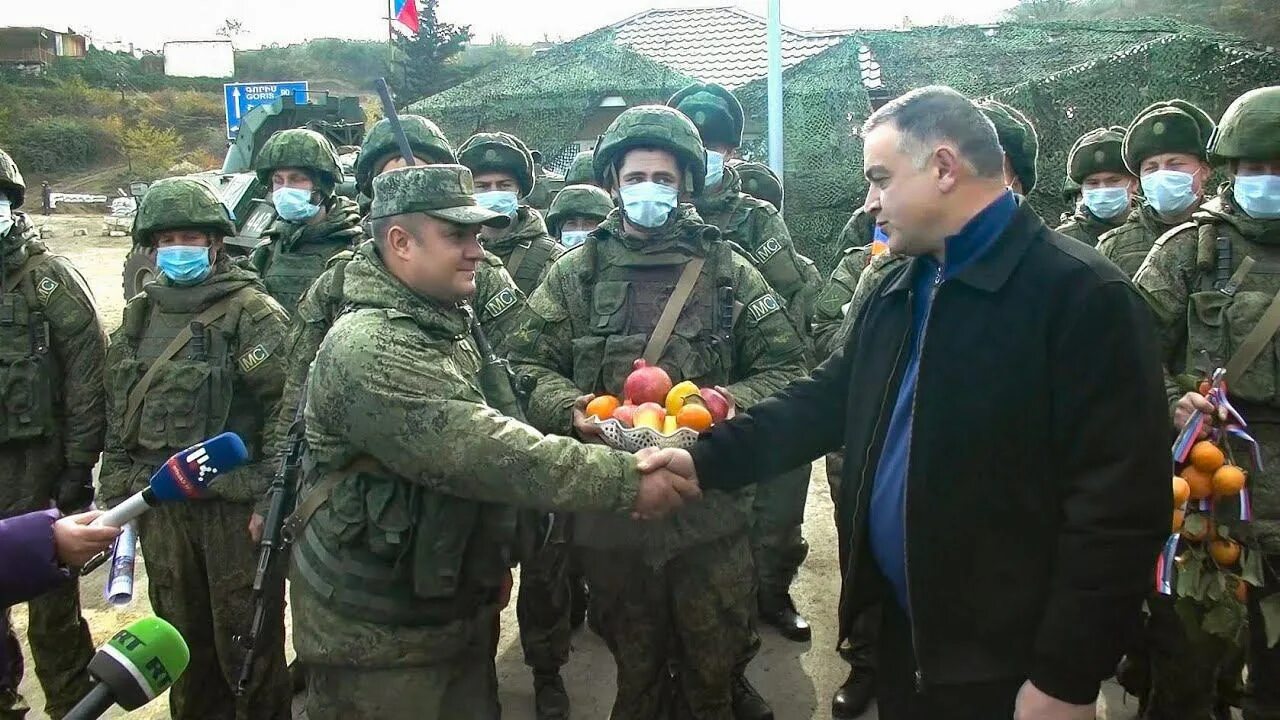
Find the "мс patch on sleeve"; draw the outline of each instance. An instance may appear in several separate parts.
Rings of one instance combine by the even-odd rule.
[[[760,297],[748,305],[746,310],[749,320],[754,324],[758,324],[767,317],[772,314],[782,310],[782,304],[776,295],[771,292]]]

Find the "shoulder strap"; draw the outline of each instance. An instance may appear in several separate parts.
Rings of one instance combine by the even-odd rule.
[[[361,473],[385,473],[380,464],[368,456],[361,456],[346,467],[344,471],[329,473],[298,502],[293,512],[283,522],[283,530],[286,538],[293,539],[298,537],[314,515],[329,499],[333,492],[342,481]],[[316,469],[314,463],[308,459],[303,462],[308,466],[307,470],[312,472]]]
[[[514,279],[522,265],[529,247],[525,244],[517,247],[509,257],[507,264],[507,269]]]
[[[128,395],[124,421],[124,426],[127,430],[132,428],[144,397],[159,370],[171,359],[193,338],[189,323],[168,344]],[[238,302],[238,293],[232,293],[216,302],[196,316],[192,322],[207,326],[225,316]]]
[[[1227,383],[1237,380],[1243,372],[1248,369],[1262,351],[1270,342],[1280,328],[1280,293],[1277,293],[1259,321],[1244,339],[1225,365]]]
[[[643,357],[649,365],[656,365],[667,345],[676,323],[688,300],[698,277],[706,260],[704,257],[695,257],[685,265],[675,287],[670,295],[644,350]]]

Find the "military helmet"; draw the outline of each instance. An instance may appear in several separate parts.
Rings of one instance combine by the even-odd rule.
[[[733,163],[732,167],[741,179],[742,192],[755,198],[769,202],[781,211],[784,197],[783,187],[780,180],[768,166],[757,162],[744,161]]]
[[[153,234],[159,231],[183,228],[195,228],[206,229],[223,237],[235,235],[236,229],[228,210],[211,185],[202,179],[191,177],[174,177],[160,180],[152,184],[139,202],[132,229],[133,240],[139,245],[148,246],[153,244]]]
[[[698,129],[704,144],[726,144],[736,148],[741,145],[744,120],[742,105],[731,92],[716,83],[693,83],[673,95],[667,102],[667,106],[675,108],[690,118]]]
[[[582,151],[575,156],[564,176],[564,185],[596,185],[592,163],[593,151]]]
[[[1224,113],[1209,141],[1207,149],[1212,162],[1219,163],[1232,159],[1272,159],[1280,156],[1280,86],[1270,86],[1252,90],[1235,99]]]
[[[545,219],[550,234],[558,236],[560,225],[567,219],[578,216],[604,220],[613,209],[614,205],[612,198],[601,189],[593,185],[570,185],[563,188],[551,204]]]
[[[520,188],[520,194],[523,198],[532,192],[535,182],[533,154],[521,140],[515,136],[504,132],[472,134],[457,150],[458,163],[469,168],[474,175],[489,171],[503,171],[511,173],[516,179]]]
[[[1032,123],[1017,109],[999,102],[990,100],[977,103],[979,108],[995,127],[999,142],[1015,174],[1021,183],[1024,194],[1030,194],[1036,185],[1037,175],[1036,165],[1039,147],[1038,136]]]
[[[1215,127],[1212,118],[1200,108],[1185,100],[1176,99],[1168,101],[1154,103],[1139,113],[1128,127],[1122,150],[1125,164],[1133,175],[1140,175],[1142,161],[1155,155],[1166,153],[1184,153],[1207,160],[1206,148]]]
[[[25,183],[17,165],[11,157],[4,150],[0,149],[0,190],[9,196],[12,208],[17,209],[23,204],[26,188]]]
[[[596,180],[602,185],[607,172],[630,149],[638,147],[656,147],[672,152],[684,167],[687,187],[696,195],[702,192],[705,183],[706,165],[706,152],[697,128],[688,117],[670,107],[658,105],[643,105],[627,109],[613,121],[597,143],[593,157],[593,164]]]
[[[1118,126],[1097,128],[1086,133],[1076,140],[1069,153],[1067,162],[1068,178],[1078,185],[1091,175],[1102,172],[1113,172],[1126,175],[1130,174],[1122,155],[1122,149],[1126,128]]]
[[[365,135],[355,169],[357,187],[366,197],[371,197],[373,177],[379,172],[379,166],[391,155],[399,156],[400,149],[389,119],[384,118],[373,125]],[[398,116],[404,133],[415,156],[436,164],[457,164],[457,159],[453,149],[446,137],[435,123],[419,115],[408,114]]]
[[[269,138],[255,160],[254,167],[260,182],[270,189],[272,172],[279,168],[301,168],[315,173],[316,189],[326,195],[331,195],[335,187],[344,179],[337,151],[331,142],[318,132],[303,128],[296,128],[277,132]]]

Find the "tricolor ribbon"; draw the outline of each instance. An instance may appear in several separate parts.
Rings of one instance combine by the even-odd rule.
[[[1239,494],[1240,514],[1240,520],[1243,522],[1248,522],[1253,520],[1253,516],[1251,504],[1251,498],[1247,487],[1241,489]]]
[[[1155,589],[1159,594],[1173,595],[1173,579],[1175,571],[1176,553],[1180,537],[1180,533],[1174,532],[1167,540],[1157,561]]]

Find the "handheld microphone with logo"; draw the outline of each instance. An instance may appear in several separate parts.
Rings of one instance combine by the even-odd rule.
[[[209,484],[220,476],[237,468],[249,461],[247,448],[239,436],[231,432],[225,432],[215,437],[197,444],[170,457],[151,477],[147,488],[135,494],[97,518],[92,524],[96,526],[120,527],[160,503],[202,498],[205,494]]]
[[[88,694],[65,716],[64,720],[95,720],[115,704],[130,711],[142,706],[164,692],[186,670],[190,657],[187,644],[175,628],[164,620],[154,616],[140,619],[118,632],[96,652],[88,666],[88,672],[96,683]]]

